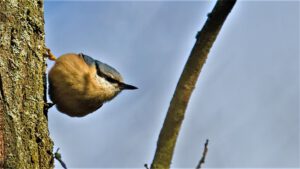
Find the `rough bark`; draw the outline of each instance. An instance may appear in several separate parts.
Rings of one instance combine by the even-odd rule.
[[[212,12],[208,16],[208,18],[202,30],[198,33],[196,42],[193,48],[186,64],[180,78],[178,83],[174,94],[172,99],[162,128],[158,140],[156,152],[152,163],[151,168],[170,168],[170,166],[175,146],[177,138],[182,122],[184,118],[185,111],[201,70],[207,58],[209,51],[213,44],[226,18],[235,4],[236,0],[219,0],[216,4]]]
[[[43,7],[43,1],[39,0],[1,0],[0,3],[0,168],[27,169],[44,169],[53,168],[53,157],[52,153],[53,143],[49,136],[45,105],[46,100],[45,75],[46,65],[43,53],[45,53]]]

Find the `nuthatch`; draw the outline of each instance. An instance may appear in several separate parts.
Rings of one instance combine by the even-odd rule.
[[[77,117],[81,117],[93,112],[98,109],[107,101],[111,100],[123,90],[128,89],[137,89],[137,87],[130,85],[124,83],[122,77],[118,71],[110,66],[81,53],[79,54],[72,54],[72,53],[63,55],[56,59],[52,53],[48,49],[49,58],[56,61],[54,66],[51,69],[49,73],[49,92],[50,98],[56,106],[58,110],[70,116]]]

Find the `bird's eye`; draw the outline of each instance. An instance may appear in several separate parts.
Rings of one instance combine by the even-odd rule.
[[[105,77],[106,80],[112,83],[118,83],[118,81],[110,77]]]
[[[119,83],[119,81],[105,74],[99,69],[97,69],[97,75],[106,79],[108,82],[113,83]]]

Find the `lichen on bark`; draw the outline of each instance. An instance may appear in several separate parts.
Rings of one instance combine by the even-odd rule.
[[[45,78],[46,65],[44,55],[43,57],[45,47],[44,34],[43,1],[37,0],[1,0],[0,3],[0,151],[0,167],[9,168],[46,168],[53,168],[53,158],[52,151],[53,143],[49,136],[47,118],[44,113],[45,103]]]

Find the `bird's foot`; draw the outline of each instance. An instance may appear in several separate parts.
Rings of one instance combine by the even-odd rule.
[[[46,110],[47,108],[47,110],[51,108],[51,107],[55,105],[54,103],[44,103],[45,107]]]
[[[48,48],[46,48],[47,54],[46,55],[50,60],[55,61],[56,59],[55,55],[53,54],[52,53],[50,49]]]

